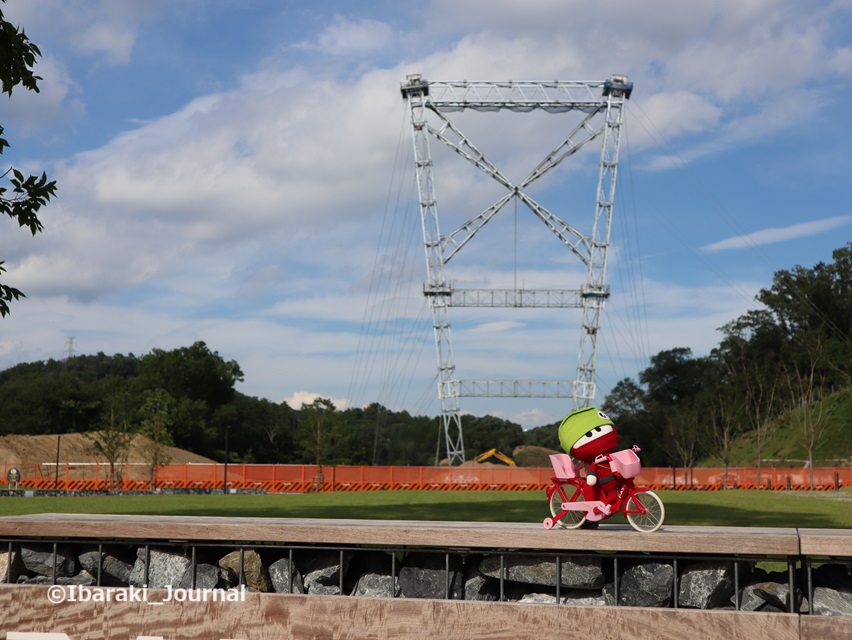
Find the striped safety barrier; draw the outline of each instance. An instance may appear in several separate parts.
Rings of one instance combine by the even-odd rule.
[[[453,491],[493,490],[506,491],[537,491],[546,489],[553,473],[551,468],[475,466],[449,467],[341,466],[221,464],[169,464],[158,467],[154,475],[145,465],[121,465],[114,483],[115,488],[123,490],[177,489],[220,490],[225,488],[283,493],[302,493],[312,491],[365,491],[398,490]],[[649,467],[643,468],[636,481],[636,485],[663,490],[699,490],[712,491],[724,489],[806,490],[833,490],[852,485],[852,467],[796,468],[762,468],[759,474],[756,468],[697,468],[689,469]],[[50,465],[44,463],[20,464],[5,463],[3,471],[6,479],[18,477],[17,488],[80,491],[100,491],[110,489],[108,466],[95,463]]]

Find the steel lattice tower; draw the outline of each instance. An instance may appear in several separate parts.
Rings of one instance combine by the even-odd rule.
[[[626,76],[614,75],[608,80],[593,82],[429,82],[417,74],[407,76],[400,90],[409,107],[427,273],[424,291],[431,308],[438,364],[438,387],[449,465],[465,460],[459,397],[516,397],[573,398],[573,407],[587,406],[595,395],[595,360],[601,313],[610,294],[606,281],[606,264],[615,191],[624,100],[631,96],[632,86]],[[459,380],[456,374],[448,309],[452,307],[516,307],[583,308],[576,379],[572,380]],[[446,279],[446,265],[476,233],[513,199],[520,201],[553,232],[586,268],[586,281],[582,289],[455,289]],[[510,110],[520,112],[539,110],[556,113],[579,111],[584,114],[580,122],[519,184],[513,184],[448,118],[446,114],[470,109],[478,111]],[[507,192],[496,202],[447,235],[441,235],[429,138],[435,138],[503,186]],[[526,191],[531,184],[597,138],[602,141],[599,174],[591,235],[585,235],[530,197]]]

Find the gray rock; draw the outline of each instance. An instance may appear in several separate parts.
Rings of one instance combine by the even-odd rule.
[[[572,590],[566,595],[560,595],[559,603],[574,606],[604,606],[606,602],[603,594],[595,594],[587,590]],[[553,604],[557,603],[557,596],[553,593],[530,592],[522,595],[516,599],[522,603],[545,604]]]
[[[587,590],[571,590],[562,598],[562,603],[577,606],[603,606],[609,604],[602,592],[598,593],[591,592]]]
[[[96,578],[91,573],[84,569],[81,569],[78,574],[72,577],[57,577],[57,584],[65,584],[69,585],[73,584],[78,585],[91,586],[96,585]]]
[[[555,587],[557,582],[557,565],[555,559],[535,556],[507,556],[503,556],[504,580],[529,584]],[[561,587],[587,589],[600,589],[604,583],[604,577],[601,560],[596,558],[563,558],[561,562]],[[501,571],[500,555],[491,555],[484,558],[479,564],[479,572],[488,577],[499,579]]]
[[[289,558],[282,558],[270,564],[268,571],[275,593],[295,593],[304,594],[305,590],[301,575],[295,565],[295,563],[291,563]]]
[[[788,597],[789,589],[786,574],[758,572],[758,580],[748,585],[741,590],[740,601],[740,609],[744,611],[781,612],[788,612]],[[803,598],[800,589],[794,589],[795,607],[799,612],[807,612],[808,602]],[[734,603],[733,595],[729,602]]]
[[[402,596],[410,598],[461,599],[463,590],[463,569],[461,560],[458,556],[450,555],[449,560],[449,575],[447,572],[445,555],[438,553],[427,553],[413,552],[407,556],[400,571],[399,584]],[[447,592],[449,578],[449,596]]]
[[[759,611],[767,602],[755,592],[755,585],[749,585],[741,590],[740,601],[740,610],[745,611]],[[731,600],[733,604],[733,595]]]
[[[207,563],[198,563],[195,568],[195,589],[212,589],[217,588],[226,589],[231,586],[231,582],[229,578],[229,573],[226,569]],[[193,588],[192,580],[193,574],[191,565],[186,570],[179,583],[178,587],[182,589],[189,589]]]
[[[28,571],[35,574],[50,577],[54,576],[54,554],[52,546],[42,545],[30,545],[21,547],[21,560]],[[66,548],[58,546],[55,558],[57,576],[70,577],[76,574],[76,561],[74,553]]]
[[[95,549],[80,553],[78,557],[78,561],[81,567],[93,574],[96,574],[98,569],[98,559],[105,554],[101,554]]]
[[[150,588],[164,588],[168,586],[176,587],[180,584],[183,577],[191,565],[191,559],[176,551],[150,548],[150,560],[147,585]],[[140,547],[137,551],[137,559],[133,566],[129,578],[129,584],[140,587],[145,586],[145,547]]]
[[[730,603],[734,592],[734,571],[732,563],[724,562],[703,562],[687,567],[681,575],[678,593],[678,607],[705,609],[718,608]]]
[[[392,576],[388,575],[373,573],[365,573],[359,578],[351,595],[356,596],[360,596],[386,598],[391,598],[400,595],[398,583],[393,580]]]
[[[833,589],[829,587],[815,587],[813,591],[813,613],[820,615],[833,616],[852,616],[852,590],[843,590]]]
[[[271,592],[273,588],[268,572],[258,552],[252,549],[245,549],[243,552],[242,567],[244,580],[242,581],[248,589],[259,592]],[[236,550],[226,555],[217,562],[219,566],[239,577],[240,567],[240,551]]]
[[[769,605],[783,612],[790,612],[788,600],[789,590],[789,586],[787,582],[780,583],[770,581],[753,585],[755,594],[760,597]],[[802,596],[798,589],[794,589],[794,612],[798,609],[802,603]],[[759,610],[766,610],[764,607]]]
[[[480,573],[475,565],[470,565],[465,568],[464,591],[464,599],[470,601],[496,601],[499,597],[499,583],[491,578],[487,578]]]
[[[325,585],[318,583],[312,583],[307,588],[309,594],[314,595],[340,595],[340,590],[339,585]]]
[[[514,602],[521,602],[526,597],[537,594],[542,595],[554,595],[555,591],[538,585],[533,585],[521,583],[509,582],[504,582],[503,597],[503,601]],[[499,584],[498,582],[497,596],[497,600],[500,600],[499,595]]]
[[[323,595],[340,594],[341,574],[345,581],[351,564],[351,557],[348,553],[344,555],[342,568],[339,553],[320,553],[309,556],[305,562],[304,587],[306,593]]]
[[[523,603],[544,604],[551,604],[556,603],[556,596],[552,594],[534,593],[529,593],[522,596],[519,601]]]
[[[306,587],[315,584],[320,584],[324,586],[337,586],[339,591],[340,579],[340,569],[339,565],[333,565],[331,566],[318,568],[306,573],[304,579],[304,583]]]
[[[672,565],[654,562],[649,562],[636,565],[626,570],[622,575],[619,588],[619,604],[627,606],[652,607],[669,607],[672,599],[674,572]]]
[[[67,576],[58,576],[56,580],[56,584],[61,585],[73,585],[92,586],[96,584],[96,578],[84,569],[80,571],[77,575],[69,577]],[[31,584],[48,585],[53,584],[52,576],[37,575],[37,576],[23,580],[20,584]]]
[[[101,584],[105,586],[128,586],[133,565],[123,561],[106,551],[100,554],[97,550],[92,550],[79,554],[78,559],[81,567],[97,578],[98,573],[98,558],[102,557],[101,576]]]

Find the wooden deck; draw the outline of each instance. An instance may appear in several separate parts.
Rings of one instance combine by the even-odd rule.
[[[619,640],[799,640],[799,616],[792,614],[761,614],[739,612],[563,606],[531,604],[317,596],[247,594],[244,603],[165,604],[160,607],[142,603],[67,603],[59,607],[47,603],[46,587],[21,586],[0,588],[0,607],[3,629],[18,631],[62,630],[72,640],[146,637],[187,640],[283,640],[288,639],[409,640],[419,638],[457,640],[525,640],[568,637]],[[813,636],[809,640],[824,639],[831,636]]]
[[[600,607],[413,599],[396,599],[247,593],[243,602],[180,602],[155,606],[150,603],[114,601],[50,603],[48,586],[0,585],[0,640],[28,632],[64,632],[70,640],[93,640],[112,637],[180,638],[187,640],[314,638],[389,639],[431,638],[499,639],[544,638],[565,635],[630,640],[641,638],[707,640],[826,640],[852,638],[852,619],[777,613]],[[852,530],[687,527],[664,527],[652,534],[640,534],[627,526],[605,525],[598,530],[545,530],[540,523],[483,523],[353,520],[41,514],[0,518],[0,539],[80,540],[251,544],[256,543],[351,545],[387,547],[432,547],[454,549],[513,549],[715,555],[852,558]]]
[[[351,545],[412,546],[469,549],[539,549],[543,550],[644,552],[666,554],[697,553],[731,555],[800,555],[800,531],[791,528],[701,527],[665,526],[653,534],[638,533],[628,525],[603,525],[597,530],[545,530],[540,523],[489,523],[268,518],[225,518],[219,517],[40,514],[36,515],[0,517],[0,538],[48,538],[134,540],[166,540],[328,544],[333,545]],[[821,555],[837,555],[822,552],[833,550],[841,555],[852,556],[852,531],[807,530],[808,548]]]
[[[842,558],[852,558],[852,530],[826,529],[798,529],[800,541],[800,554],[806,556],[826,556]]]

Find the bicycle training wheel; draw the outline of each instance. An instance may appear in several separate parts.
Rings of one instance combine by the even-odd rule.
[[[553,492],[550,501],[550,508],[551,512],[554,517],[562,511],[561,504],[568,501],[579,502],[583,501],[582,493],[579,488],[571,484],[564,483],[557,486],[557,490]],[[560,527],[568,529],[575,529],[581,526],[586,521],[585,511],[568,511],[556,522]]]
[[[657,530],[663,523],[665,515],[665,511],[663,503],[656,494],[650,491],[644,491],[635,493],[629,497],[625,506],[625,513],[629,522],[637,531],[649,533]],[[645,513],[641,513],[642,507],[644,507]]]

